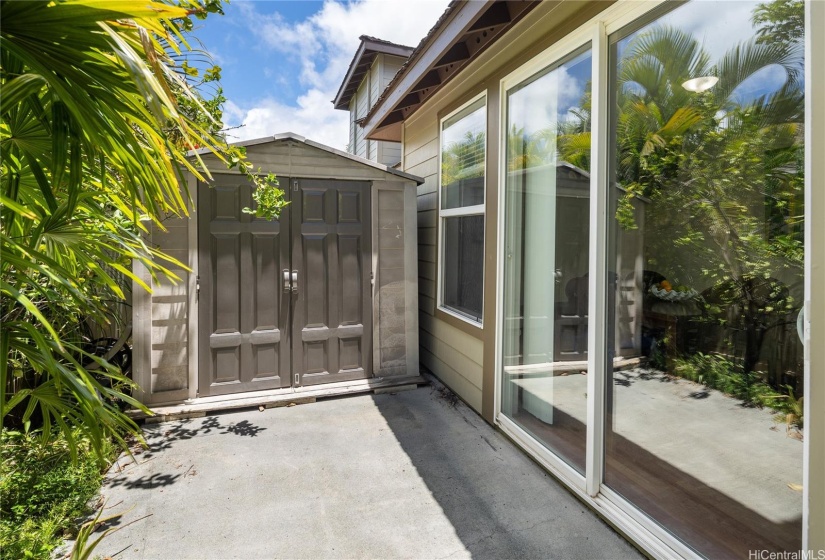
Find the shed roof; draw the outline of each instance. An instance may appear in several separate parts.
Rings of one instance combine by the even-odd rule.
[[[424,183],[424,179],[397,169],[328,146],[291,132],[286,132],[270,136],[237,142],[231,145],[246,147],[250,160],[256,168],[261,167],[266,171],[287,176],[307,178],[375,179],[383,178],[387,180],[391,179],[387,175],[420,184]],[[207,148],[188,152],[208,157],[212,154]],[[224,170],[210,167],[212,171],[219,172]],[[312,163],[306,160],[314,157]],[[284,148],[293,148],[284,152]]]
[[[540,2],[533,0],[482,0],[471,2],[453,0],[434,26],[418,45],[370,109],[366,117],[360,121],[365,129],[367,137],[371,139],[401,141],[401,123],[418,109],[425,101],[442,88],[458,74],[462,68],[493,44]]]
[[[333,102],[335,109],[347,110],[351,99],[357,90],[377,55],[381,53],[406,58],[413,52],[413,48],[362,34],[360,37],[361,43],[353,58],[343,81]]]

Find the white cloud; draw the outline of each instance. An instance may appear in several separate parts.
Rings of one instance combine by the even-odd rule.
[[[428,0],[412,2],[400,2],[388,0],[357,0],[350,2],[327,0],[319,11],[301,22],[288,24],[280,14],[264,15],[256,13],[254,3],[241,3],[249,29],[264,45],[296,60],[300,67],[300,74],[297,78],[304,90],[294,104],[283,103],[269,97],[244,107],[229,102],[225,112],[227,126],[246,125],[230,132],[242,140],[290,131],[340,149],[345,148],[348,138],[348,116],[346,112],[333,109],[331,101],[334,97],[359,44],[359,36],[368,35],[414,47],[426,34],[446,8],[447,0]]]
[[[584,85],[568,73],[568,68],[566,64],[537,79],[515,93],[509,99],[510,107],[509,120],[518,128],[524,128],[524,132],[528,134],[550,127],[555,126],[582,97],[584,93]]]
[[[661,21],[688,32],[701,42],[704,48],[710,55],[712,64],[719,60],[736,43],[749,40],[754,35],[753,26],[750,19],[757,3],[749,0],[723,3],[701,0],[680,7],[670,14],[664,17]]]
[[[338,149],[345,149],[348,135],[348,114],[343,111],[334,111],[327,95],[318,90],[312,89],[297,99],[295,105],[288,105],[271,98],[262,99],[249,108],[242,108],[230,100],[224,106],[224,119],[229,127],[243,124],[241,128],[233,129],[226,131],[230,141],[234,141],[258,138],[286,132],[293,132]]]

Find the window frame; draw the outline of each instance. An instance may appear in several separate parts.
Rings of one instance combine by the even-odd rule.
[[[484,254],[487,248],[486,243],[486,196],[488,176],[487,169],[487,154],[489,143],[487,132],[489,121],[487,91],[483,90],[469,99],[465,102],[439,119],[438,138],[437,195],[436,201],[438,214],[437,223],[437,285],[436,304],[437,310],[479,329],[483,329],[483,299],[479,319],[444,304],[445,282],[444,250],[445,236],[445,225],[446,219],[460,217],[481,216],[484,223],[483,234],[484,240],[480,257],[483,269]],[[483,166],[484,170],[483,187],[483,193],[484,201],[480,204],[456,208],[442,209],[442,163],[444,123],[457,115],[480,100],[483,100],[484,126],[485,137]],[[484,278],[482,273],[482,295],[484,290]]]

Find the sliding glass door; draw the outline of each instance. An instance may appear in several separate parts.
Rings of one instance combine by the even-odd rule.
[[[611,179],[609,268],[615,272],[616,284],[608,290],[608,347],[614,354],[606,378],[605,483],[699,553],[712,558],[747,557],[749,550],[797,550],[801,547],[803,347],[796,327],[803,300],[803,68],[801,28],[781,32],[760,20],[769,5],[745,2],[694,2],[644,19],[610,37]]]
[[[582,475],[585,469],[587,357],[589,222],[589,105],[591,65],[590,50],[588,46],[528,77],[506,92],[506,139],[504,301],[502,413],[554,452]]]
[[[742,1],[666,2],[651,10],[638,4],[606,10],[604,19],[577,31],[502,81],[501,198],[498,383],[500,426],[561,474],[584,498],[625,515],[623,529],[681,552],[713,558],[747,558],[750,551],[798,551],[802,545],[804,356],[801,334],[805,261],[803,3]]]

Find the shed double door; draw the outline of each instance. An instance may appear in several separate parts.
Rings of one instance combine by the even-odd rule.
[[[198,183],[199,274],[199,397],[352,380],[371,376],[371,339],[372,335],[371,276],[370,183],[361,182],[278,178],[290,204],[284,208],[278,221],[270,221],[242,212],[253,205],[251,185],[236,176],[219,175],[211,186]]]

